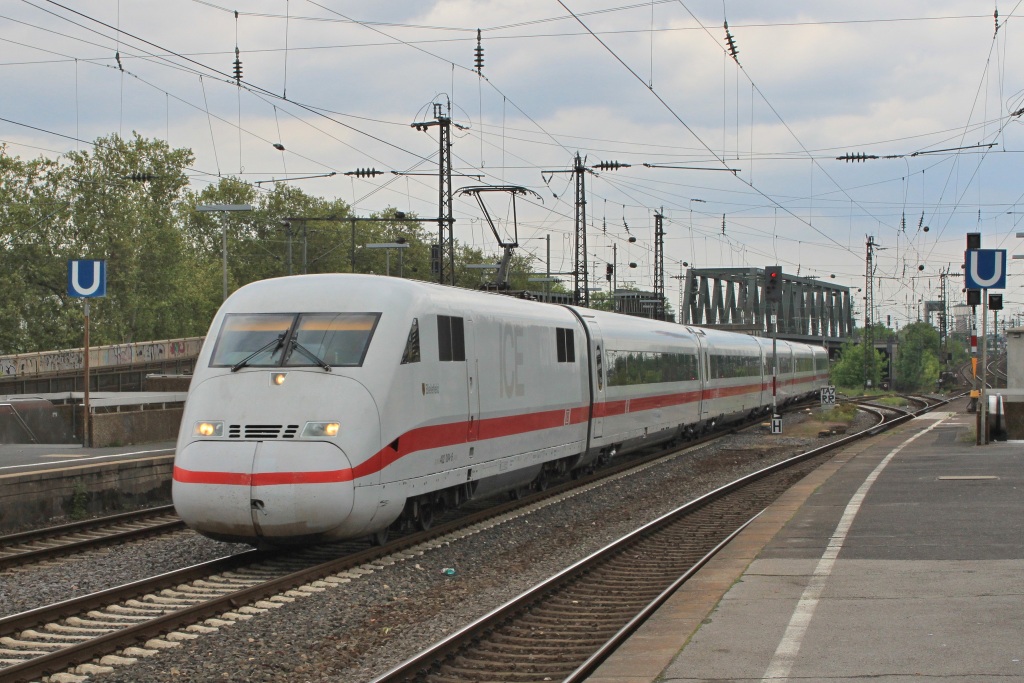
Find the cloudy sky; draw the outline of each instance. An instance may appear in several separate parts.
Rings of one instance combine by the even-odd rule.
[[[604,264],[617,260],[619,279],[649,289],[653,275],[653,214],[665,215],[666,291],[675,306],[684,262],[700,268],[781,266],[787,272],[863,289],[867,238],[874,238],[876,318],[902,325],[918,320],[919,302],[938,299],[941,270],[960,273],[966,232],[982,232],[983,246],[1024,254],[1024,175],[1020,157],[1024,116],[1024,9],[1014,2],[934,0],[765,3],[748,0],[652,0],[624,3],[591,0],[437,1],[250,0],[233,6],[220,0],[7,0],[0,7],[0,140],[8,154],[28,158],[87,148],[99,136],[139,134],[195,150],[193,181],[197,189],[231,175],[268,189],[273,182],[291,182],[314,195],[343,198],[363,216],[389,207],[437,216],[437,127],[419,132],[409,124],[447,114],[462,127],[452,132],[455,186],[517,184],[541,195],[517,200],[519,242],[543,273],[549,235],[552,272],[571,271],[574,187],[568,170],[579,153],[589,167],[612,160],[631,166],[586,176],[589,257],[594,286],[604,286]],[[456,239],[496,252],[495,241],[471,197],[462,197],[456,203]],[[1024,261],[1011,261],[1006,313],[1024,312]],[[502,231],[512,231],[510,207],[503,193],[486,199]],[[478,29],[484,54],[482,75],[473,70]],[[363,167],[388,172],[372,179],[343,175]],[[237,49],[243,73],[240,85],[233,77]],[[954,302],[963,280],[949,281]]]

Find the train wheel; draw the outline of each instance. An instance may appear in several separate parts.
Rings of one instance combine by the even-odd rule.
[[[370,542],[372,546],[382,546],[386,544],[388,539],[388,531],[390,531],[386,528],[382,530],[374,533],[370,537]]]
[[[545,491],[548,487],[548,479],[546,471],[541,471],[540,473],[534,481],[533,484],[534,489],[539,492]]]
[[[416,519],[416,525],[417,529],[424,531],[428,530],[432,525],[434,520],[434,511],[433,506],[429,503],[423,502],[418,505],[418,513]]]

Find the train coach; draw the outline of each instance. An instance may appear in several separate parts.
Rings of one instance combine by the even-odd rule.
[[[177,512],[188,525],[209,537],[266,546],[368,536],[379,544],[396,521],[427,528],[437,514],[468,499],[544,486],[550,477],[581,472],[630,449],[685,438],[719,424],[771,409],[771,341],[751,337],[569,306],[555,305],[395,278],[345,274],[292,276],[251,283],[232,294],[216,315],[196,363],[177,444],[172,491]],[[786,402],[814,392],[827,382],[827,358],[822,348],[779,341],[778,401]]]

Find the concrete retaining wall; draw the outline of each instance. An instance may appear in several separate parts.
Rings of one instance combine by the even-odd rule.
[[[189,388],[192,376],[190,375],[148,375],[144,378],[142,390],[148,392],[187,392]]]
[[[31,526],[51,525],[91,515],[109,513],[141,507],[169,504],[173,456],[169,456],[67,467],[57,470],[48,470],[0,476],[0,533],[7,533]]]
[[[95,413],[91,416],[90,428],[92,436],[91,446],[95,448],[176,440],[183,413],[183,407],[174,407],[151,410],[136,410],[119,412]]]

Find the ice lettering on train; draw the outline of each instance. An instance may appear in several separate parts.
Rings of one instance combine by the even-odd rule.
[[[525,392],[524,387],[519,377],[519,371],[523,364],[523,355],[520,346],[524,333],[524,327],[520,325],[500,323],[499,330],[500,370],[501,374],[500,389],[503,397],[523,396]]]

